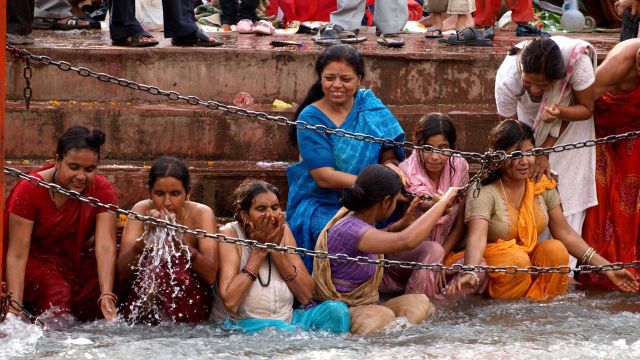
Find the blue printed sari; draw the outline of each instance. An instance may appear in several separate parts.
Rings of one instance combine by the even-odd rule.
[[[366,166],[379,163],[383,149],[382,145],[319,133],[312,130],[297,129],[298,145],[303,160],[287,168],[289,192],[287,211],[287,220],[298,246],[314,250],[317,238],[324,227],[340,208],[340,193],[333,190],[320,188],[311,176],[309,171],[323,167],[332,167],[338,171],[358,175]],[[340,129],[351,132],[364,134],[401,141],[405,141],[405,134],[394,115],[390,111],[374,94],[371,90],[359,90],[356,94],[352,111],[347,116]],[[311,105],[304,108],[298,119],[313,125],[323,125],[336,130],[335,124],[315,106]],[[312,272],[312,258],[304,256],[303,260],[308,269]],[[395,148],[396,156],[400,161],[405,157],[402,149]]]

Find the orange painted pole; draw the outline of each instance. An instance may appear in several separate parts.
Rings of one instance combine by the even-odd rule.
[[[4,234],[4,226],[8,226],[8,224],[3,224],[4,212],[4,152],[5,106],[6,84],[6,23],[7,15],[6,11],[7,7],[7,0],[0,0],[0,85],[0,163],[3,167],[0,171],[0,227],[3,231],[0,235],[0,285],[3,280],[4,266],[3,262],[4,252],[4,247],[3,240]],[[2,293],[2,286],[0,286],[0,296]]]

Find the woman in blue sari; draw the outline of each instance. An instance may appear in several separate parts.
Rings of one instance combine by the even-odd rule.
[[[288,167],[289,197],[287,207],[287,220],[299,247],[314,249],[318,235],[339,209],[340,191],[353,185],[359,172],[370,164],[389,164],[393,169],[404,157],[402,149],[321,133],[306,129],[294,129],[292,141],[300,150],[300,161]],[[356,49],[348,45],[332,46],[324,51],[316,61],[315,70],[318,78],[296,114],[296,119],[312,125],[322,125],[332,129],[337,129],[400,141],[405,141],[405,135],[397,120],[386,106],[370,90],[358,89],[365,74],[364,58]],[[304,262],[308,269],[312,271],[313,258],[305,257]]]

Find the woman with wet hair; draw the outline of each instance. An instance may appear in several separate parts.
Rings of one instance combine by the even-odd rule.
[[[536,160],[531,156],[508,160],[498,168],[492,170],[483,183],[478,197],[468,196],[465,211],[465,221],[469,227],[465,251],[449,256],[444,263],[449,265],[463,258],[465,265],[479,265],[484,257],[488,266],[515,266],[522,269],[531,266],[551,267],[569,266],[569,253],[585,264],[600,266],[610,263],[594,251],[568,224],[563,214],[561,200],[555,182],[544,176],[537,182],[530,179],[530,170]],[[567,292],[569,274],[555,273],[533,275],[523,272],[512,274],[489,272],[488,294],[495,299],[513,299],[526,298],[534,300],[543,300]],[[490,136],[490,150],[510,152],[531,150],[535,142],[532,129],[527,125],[514,120],[506,120],[493,129]],[[627,270],[605,272],[606,276],[620,289],[626,291],[638,291],[637,279]],[[477,272],[461,274],[449,287],[449,291],[454,293],[476,285],[479,281]],[[548,225],[553,238],[538,242],[538,237]]]
[[[502,118],[515,119],[533,128],[537,147],[548,147],[593,139],[595,135],[593,116],[594,107],[595,73],[597,55],[593,46],[585,41],[558,36],[548,38],[544,37],[528,42],[522,42],[513,49],[503,62],[496,76],[495,94],[498,112]],[[564,213],[571,226],[580,236],[587,208],[597,205],[595,182],[595,148],[591,147],[546,155],[536,157],[531,170],[532,179],[536,181],[544,175],[549,176],[552,170],[559,175],[558,189],[561,195]]]
[[[340,191],[353,185],[357,174],[369,164],[388,164],[395,167],[404,156],[402,149],[383,146],[379,144],[321,133],[311,130],[293,129],[292,141],[300,150],[300,161],[288,168],[289,197],[287,207],[287,219],[298,245],[313,250],[319,233],[340,208]],[[350,45],[332,46],[324,51],[316,62],[315,68],[317,79],[296,114],[295,118],[308,124],[370,135],[404,142],[405,135],[397,120],[385,105],[369,90],[359,89],[365,75],[365,64],[362,55]],[[311,270],[311,259],[304,259],[306,266]]]
[[[113,293],[116,251],[115,232],[115,216],[103,208],[99,208],[22,180],[14,188],[7,199],[4,217],[4,229],[6,264],[6,276],[9,293],[12,299],[37,315],[47,314],[54,316],[69,314],[82,321],[92,320],[103,317],[113,321],[116,317],[117,298]],[[105,134],[98,129],[90,130],[82,126],[75,126],[66,130],[58,142],[55,163],[38,169],[30,175],[45,181],[56,184],[67,190],[75,191],[84,196],[93,197],[106,204],[117,204],[117,198],[110,183],[97,173],[101,147],[105,141]],[[18,315],[17,309],[9,309]]]
[[[341,200],[343,207],[326,226],[318,238],[316,250],[329,252],[331,254],[345,254],[350,257],[366,257],[372,260],[381,259],[387,254],[393,254],[411,250],[423,244],[436,243],[424,241],[445,211],[453,205],[458,188],[450,188],[432,208],[415,219],[415,209],[420,207],[421,198],[414,198],[405,217],[381,230],[376,229],[375,225],[388,219],[394,211],[401,194],[402,184],[400,176],[394,171],[385,166],[374,164],[366,167],[358,176],[353,186],[343,190]],[[314,258],[314,268],[313,277],[316,282],[315,298],[321,300],[335,300],[344,302],[351,307],[352,322],[351,333],[364,334],[375,331],[385,326],[397,316],[403,316],[413,323],[420,323],[433,313],[433,309],[426,294],[407,294],[396,297],[379,306],[379,291],[386,269],[373,264],[366,264]],[[431,257],[422,259],[429,263],[434,262]]]
[[[218,244],[214,239],[207,237],[199,237],[186,233],[178,233],[156,232],[155,226],[133,219],[129,219],[123,232],[117,264],[119,286],[126,298],[124,309],[126,317],[133,322],[155,323],[166,321],[196,323],[208,320],[211,309],[211,287],[216,281],[218,269]],[[133,212],[158,218],[182,225],[193,230],[200,229],[212,234],[216,232],[216,219],[212,209],[205,205],[189,200],[190,184],[190,175],[186,165],[180,160],[172,157],[164,156],[157,159],[151,167],[148,178],[149,199],[142,200],[133,207]],[[167,243],[165,257],[154,260],[154,246],[162,246]],[[149,291],[146,282],[153,278],[153,290]],[[152,236],[161,236],[160,244],[153,242]]]
[[[349,332],[350,320],[349,311],[343,302],[327,301],[315,306],[311,306],[314,283],[299,255],[276,252],[232,244],[221,244],[219,297],[214,308],[214,321],[223,321],[226,327],[239,328],[247,332],[253,332],[268,328],[275,328],[283,330],[318,330],[340,333]],[[261,243],[274,243],[283,246],[295,246],[296,242],[284,219],[284,215],[280,205],[281,197],[280,192],[275,186],[260,180],[246,179],[234,192],[236,208],[236,221],[228,224],[222,229],[222,233],[230,237],[255,240]],[[306,309],[293,309],[294,300],[301,304],[306,305]]]

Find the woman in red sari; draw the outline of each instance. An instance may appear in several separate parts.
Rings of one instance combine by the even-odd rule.
[[[631,262],[640,258],[640,139],[635,138],[597,146],[596,151],[596,181],[598,206],[588,209],[583,229],[584,238],[599,254],[613,262]],[[595,84],[596,88],[595,121],[596,137],[600,137],[640,130],[640,39],[632,39],[620,43],[613,48],[597,71]],[[580,282],[588,284],[615,288],[607,278],[597,273],[580,275]]]
[[[102,208],[94,208],[87,204],[22,180],[11,191],[6,204],[4,238],[8,248],[6,252],[6,275],[8,290],[13,299],[39,315],[48,310],[54,316],[69,313],[79,320],[91,320],[102,317],[108,320],[115,320],[117,297],[112,293],[116,255],[115,230],[115,216]],[[31,175],[43,180],[97,199],[105,204],[117,204],[117,199],[111,186],[105,178],[96,174],[100,153],[100,147],[105,141],[105,134],[97,129],[92,132],[85,127],[75,126],[68,129],[58,141],[56,156],[56,163],[39,169]]]

